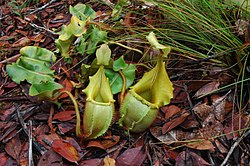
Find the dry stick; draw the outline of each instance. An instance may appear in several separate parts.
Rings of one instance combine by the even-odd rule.
[[[58,35],[58,34],[52,31],[47,28],[40,26],[37,25],[32,23],[29,23],[30,25],[36,29],[43,30],[44,30],[54,35]]]
[[[21,54],[17,54],[17,55],[11,57],[2,61],[0,61],[0,65],[1,64],[7,63],[13,60],[14,59],[19,58],[17,57],[21,56]]]
[[[53,3],[57,1],[58,0],[51,0],[51,1],[39,8],[38,8],[35,10],[29,13],[29,14],[33,14],[39,11],[44,9]]]
[[[32,145],[33,141],[32,140],[32,122],[33,121],[29,120],[29,128],[28,132],[29,142],[29,147],[28,156],[28,160],[29,166],[34,166],[33,156]]]
[[[229,158],[233,152],[236,147],[237,147],[242,139],[250,134],[250,130],[246,132],[242,135],[244,136],[242,136],[236,140],[236,141],[231,147],[226,157],[221,165],[221,166],[225,166],[227,162],[229,159]]]

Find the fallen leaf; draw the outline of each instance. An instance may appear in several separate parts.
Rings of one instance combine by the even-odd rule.
[[[100,164],[104,161],[103,160],[102,158],[94,158],[96,159],[92,159],[81,161],[80,161],[79,165],[82,166],[97,166],[102,165]]]
[[[174,128],[179,125],[183,122],[185,121],[185,120],[189,115],[189,113],[184,110],[184,113],[181,113],[181,115],[175,118],[171,119],[172,120],[168,122],[163,125],[162,129],[162,133],[164,134],[168,132]]]
[[[75,124],[73,124],[68,122],[64,122],[57,125],[57,126],[61,133],[66,133],[73,130],[75,128]]]
[[[157,139],[165,144],[169,145],[177,141],[178,141],[177,136],[179,131],[177,130],[172,130],[169,132],[165,134],[162,134],[162,127],[156,126],[152,127],[150,127],[150,131],[153,136]]]
[[[60,92],[66,90],[70,92],[72,91],[73,87],[72,82],[71,84],[70,80],[66,79],[65,78],[61,84],[62,86],[63,84],[63,88],[58,91]],[[58,98],[60,99],[68,97],[68,94],[65,93],[63,94]]]
[[[117,159],[117,165],[130,166],[132,165],[137,166],[141,165],[146,158],[147,156],[147,151],[146,153],[147,149],[146,151],[147,148],[145,149],[141,146],[139,147],[128,149],[121,154]]]
[[[213,82],[211,82],[203,86],[195,93],[194,97],[199,97],[207,94],[213,91],[217,90],[220,84],[219,82],[215,81]]]
[[[64,158],[71,162],[75,162],[75,163],[80,160],[80,157],[78,152],[74,146],[67,142],[63,141],[59,139],[58,140],[54,140],[52,143],[52,147],[56,153],[57,152],[59,154]]]
[[[174,105],[169,105],[171,106],[166,106],[161,109],[165,114],[165,119],[168,119],[174,115],[180,113],[181,109],[178,107]]]
[[[16,160],[18,160],[21,150],[21,142],[19,136],[17,135],[8,142],[5,147],[5,151],[13,158]]]
[[[57,166],[61,165],[62,161],[62,157],[58,154],[57,154],[51,147],[48,151],[41,156],[39,161],[37,165],[38,166],[55,166],[53,165]]]
[[[76,116],[75,114],[75,110],[66,110],[68,111],[63,111],[59,112],[54,115],[53,120],[66,121],[68,121],[72,119]]]
[[[7,161],[9,157],[6,157],[8,156],[4,153],[0,153],[0,166],[4,166]]]
[[[207,162],[201,157],[195,153],[193,152],[188,151],[184,151],[180,153],[176,159],[176,164],[174,165],[179,166],[185,166],[185,165],[189,166],[193,165],[191,166],[198,166],[211,165]]]
[[[22,145],[22,148],[20,154],[19,160],[19,164],[23,166],[25,165],[29,165],[28,157],[29,147],[29,142],[28,141],[26,142]]]
[[[89,141],[87,147],[95,147],[106,150],[107,149],[115,145],[119,142],[120,138],[120,136],[115,136],[115,135],[113,136],[109,139],[97,140],[93,140]]]
[[[12,47],[21,47],[28,46],[31,42],[31,40],[27,37],[23,37],[21,38],[12,44]]]
[[[208,103],[204,103],[196,105],[193,109],[195,115],[202,121],[204,121],[213,110],[214,109],[210,106],[206,104]]]
[[[200,140],[202,141],[192,142],[191,142],[185,145],[186,146],[193,149],[200,150],[209,150],[214,151],[215,147],[213,145],[211,141],[207,140]]]

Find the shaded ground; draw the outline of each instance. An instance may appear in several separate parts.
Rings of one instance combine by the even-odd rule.
[[[29,3],[20,8],[22,1],[0,2],[0,71],[0,139],[1,143],[0,150],[0,165],[28,165],[29,161],[33,161],[37,165],[73,165],[75,161],[80,165],[124,165],[217,165],[223,163],[231,165],[238,163],[242,165],[249,165],[249,113],[249,100],[247,101],[247,93],[243,93],[246,97],[242,111],[237,111],[238,103],[237,98],[239,91],[237,86],[229,86],[209,95],[207,93],[234,82],[235,75],[223,68],[214,67],[211,62],[200,60],[192,60],[173,54],[169,58],[167,70],[174,85],[174,97],[169,105],[162,108],[156,120],[149,130],[139,134],[127,133],[115,122],[106,134],[98,139],[89,141],[78,139],[75,135],[75,114],[73,105],[67,96],[63,96],[59,101],[63,104],[60,108],[48,102],[40,102],[28,95],[29,85],[25,82],[17,86],[7,75],[6,70],[6,64],[17,61],[20,48],[29,45],[44,47],[52,51],[56,49],[54,41],[58,36],[52,30],[59,30],[63,24],[67,24],[71,18],[68,12],[69,5],[74,5],[78,2],[68,1],[59,2],[42,0],[38,3]],[[66,63],[60,56],[53,67],[56,72],[58,81],[76,96],[82,114],[84,107],[84,95],[81,91],[86,84],[84,82],[81,88],[73,88],[72,82],[77,83],[80,70],[79,62],[83,59],[79,56],[74,56],[71,63]],[[112,45],[113,55],[117,57],[125,53],[131,55],[126,61],[137,64],[141,57],[135,52],[116,45]],[[103,17],[109,17],[111,9],[99,2],[86,2],[96,11],[101,12]],[[117,29],[108,31],[118,36],[125,32]],[[139,66],[136,75],[140,77],[146,68]],[[127,16],[123,25],[125,30],[127,24],[131,24]],[[148,23],[152,23],[153,16],[149,19],[144,19]],[[128,43],[131,48],[134,44]],[[31,152],[30,145],[33,147]]]

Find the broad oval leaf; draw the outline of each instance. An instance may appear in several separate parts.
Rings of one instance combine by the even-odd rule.
[[[38,47],[32,46],[28,46],[24,47],[20,49],[20,53],[21,55],[35,59],[36,59],[48,62],[54,62],[56,61],[56,57],[54,53],[49,50],[45,48]]]
[[[58,90],[64,87],[60,84],[53,81],[45,82],[41,81],[43,82],[37,83],[32,84],[29,91],[29,95],[32,96],[36,96],[40,98],[41,99],[51,99],[53,96],[54,91]]]

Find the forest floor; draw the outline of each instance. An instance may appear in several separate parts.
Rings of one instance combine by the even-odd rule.
[[[29,95],[30,84],[24,81],[18,84],[9,77],[6,71],[6,66],[17,61],[20,56],[20,48],[27,46],[39,46],[52,51],[56,50],[55,40],[59,37],[57,33],[63,25],[69,24],[71,17],[69,6],[75,6],[79,2],[73,0],[65,1],[48,0],[32,1],[16,0],[0,1],[0,143],[0,165],[51,165],[131,165],[152,165],[156,166],[165,165],[250,165],[250,117],[249,78],[244,82],[235,83],[238,77],[235,73],[225,67],[214,65],[216,61],[204,58],[203,59],[186,57],[185,54],[180,55],[176,50],[171,52],[166,62],[168,75],[173,84],[174,90],[174,96],[169,104],[160,108],[157,118],[148,130],[140,133],[129,133],[117,124],[118,112],[114,117],[112,125],[106,133],[96,139],[86,140],[75,135],[76,117],[74,106],[67,95],[61,96],[59,100],[61,108],[48,101],[41,101]],[[133,39],[134,31],[131,30],[131,26],[143,26],[135,23],[135,14],[125,14],[117,21],[110,21],[112,10],[102,1],[80,1],[94,9],[98,16],[96,20],[101,29],[107,31],[110,39],[118,38],[121,44],[110,44],[113,59],[117,59],[122,55],[126,55],[125,62],[136,65],[136,78],[140,78],[144,72],[153,67],[155,59],[150,57],[142,62],[142,55],[138,52],[147,50],[148,45],[143,41],[137,38]],[[82,116],[86,97],[82,90],[87,86],[87,82],[78,83],[85,76],[79,76],[82,71],[83,55],[72,56],[70,60],[66,61],[57,53],[57,60],[51,68],[55,71],[56,81],[75,96]],[[153,19],[159,16],[154,13],[157,7],[153,9],[143,9],[133,8],[139,13],[145,14],[145,18],[139,18],[149,25],[161,24]],[[119,35],[130,35],[135,42],[123,42]],[[83,62],[90,65],[94,58],[89,58]],[[104,1],[109,5],[116,2]],[[115,100],[119,100],[118,96],[114,95]],[[116,105],[116,113],[120,107]],[[119,28],[114,27],[119,23]]]

